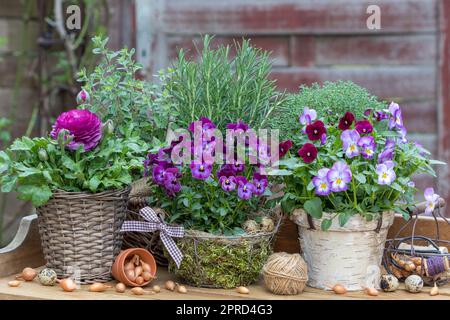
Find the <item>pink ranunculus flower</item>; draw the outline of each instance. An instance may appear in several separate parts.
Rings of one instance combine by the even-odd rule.
[[[59,132],[63,129],[67,130],[73,138],[71,142],[66,145],[66,148],[73,150],[77,150],[81,144],[84,146],[84,151],[89,151],[97,146],[102,137],[102,123],[98,116],[88,110],[73,109],[59,115],[54,125],[50,134],[53,139],[57,139]]]

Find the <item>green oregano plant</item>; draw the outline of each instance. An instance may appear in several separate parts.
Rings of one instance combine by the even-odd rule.
[[[93,72],[89,74],[83,68],[79,73],[79,82],[84,82],[83,89],[77,97],[80,108],[87,109],[99,115],[102,121],[112,120],[116,126],[116,132],[120,137],[130,133],[138,132],[143,141],[149,142],[156,141],[157,145],[160,139],[164,139],[167,130],[168,120],[168,110],[163,110],[160,105],[154,102],[154,94],[155,86],[148,82],[137,78],[136,73],[143,67],[133,59],[135,50],[124,48],[118,51],[113,51],[107,48],[108,37],[104,39],[97,36],[92,39],[94,46],[93,53],[101,58]]]
[[[179,51],[178,57],[173,66],[161,74],[162,87],[159,98],[159,103],[171,112],[173,122],[179,127],[185,127],[202,115],[212,120],[219,128],[223,128],[228,123],[241,119],[255,129],[263,127],[267,124],[268,119],[279,107],[284,99],[284,95],[276,91],[275,81],[268,79],[271,68],[269,53],[251,46],[249,40],[243,40],[241,44],[236,43],[232,46],[219,46],[215,49],[211,48],[211,37],[204,36],[202,50],[197,49],[198,61],[187,60],[184,50]],[[232,50],[237,51],[233,58],[230,54]]]

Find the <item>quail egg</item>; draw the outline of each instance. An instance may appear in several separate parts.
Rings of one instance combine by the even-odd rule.
[[[57,280],[57,275],[55,271],[51,269],[47,268],[46,268],[42,270],[41,271],[38,275],[38,279],[41,284],[45,286],[52,286],[56,284]]]
[[[271,218],[267,217],[263,217],[261,221],[261,230],[264,232],[269,232],[273,231],[275,226],[274,227],[274,222]]]
[[[380,287],[383,291],[388,292],[392,292],[397,290],[399,286],[399,282],[397,278],[393,275],[391,274],[381,275],[380,286]]]
[[[259,227],[258,223],[254,220],[246,220],[243,225],[243,229],[249,234],[258,232],[260,230]]]
[[[412,293],[417,293],[421,291],[424,285],[423,280],[420,276],[416,275],[411,275],[405,279],[405,286],[408,291]]]

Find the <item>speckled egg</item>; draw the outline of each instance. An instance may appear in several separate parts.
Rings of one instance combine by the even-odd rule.
[[[44,268],[38,275],[38,279],[41,284],[45,286],[52,286],[56,284],[57,280],[57,275],[55,271],[51,269],[47,268]]]
[[[411,275],[405,279],[405,286],[408,291],[412,293],[416,293],[421,291],[424,285],[423,280],[420,276],[416,275]]]
[[[397,290],[399,286],[399,282],[397,278],[394,275],[388,274],[381,276],[380,285],[380,287],[383,291],[388,292],[393,292]]]

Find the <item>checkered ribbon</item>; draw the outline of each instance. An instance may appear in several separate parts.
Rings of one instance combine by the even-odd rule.
[[[182,253],[172,238],[180,238],[184,236],[184,231],[183,227],[169,225],[164,221],[163,217],[159,215],[150,207],[145,207],[138,212],[146,221],[125,221],[122,226],[121,231],[124,232],[128,231],[145,232],[153,232],[159,230],[160,232],[160,237],[165,247],[175,262],[179,269],[183,257]]]

